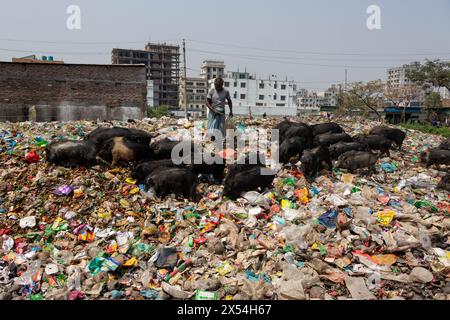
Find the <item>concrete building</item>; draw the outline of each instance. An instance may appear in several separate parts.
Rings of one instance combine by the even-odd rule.
[[[255,75],[251,75],[247,72],[232,72],[228,71],[224,76],[224,86],[230,93],[233,104],[233,113],[237,115],[262,115],[265,113],[269,116],[295,116],[297,112],[297,107],[295,103],[296,85],[294,81],[280,80],[270,77],[267,79],[257,79]],[[213,80],[209,80],[209,85],[211,89],[214,85]]]
[[[179,46],[173,45],[148,43],[144,50],[120,49],[116,48],[112,50],[112,64],[144,64],[147,68],[147,80],[153,80],[153,106],[158,106],[165,105],[177,108],[179,104],[180,61],[180,57]]]
[[[154,80],[147,80],[147,106],[150,107],[154,107]]]
[[[297,96],[298,113],[299,115],[311,113],[315,114],[320,112],[320,106],[324,103],[320,100],[322,100],[325,98],[317,96],[317,93],[308,93],[307,95],[303,95]]]
[[[340,85],[333,85],[323,92],[311,92],[309,93],[305,90],[297,94],[298,114],[309,113],[317,113],[321,111],[328,112],[333,111],[336,109],[338,101],[338,95],[341,89]]]
[[[186,82],[183,77],[180,83],[180,110],[184,111],[185,105],[184,88],[184,84],[186,83],[187,106],[188,116],[191,117],[206,117],[206,99],[208,88],[208,81],[202,78],[192,77],[187,77]]]
[[[55,64],[20,62],[0,62],[0,121],[25,121],[33,119],[41,121],[98,120],[117,120],[140,119],[145,118],[147,105],[146,100],[147,91],[146,70],[145,65],[103,65],[81,64]]]
[[[450,92],[447,88],[443,87],[442,86],[439,90],[440,95],[442,100],[446,100],[450,99]]]
[[[206,80],[208,81],[214,79],[218,77],[224,77],[225,73],[225,66],[224,61],[207,60],[203,61],[203,62],[201,66],[201,78]]]
[[[410,64],[404,64],[403,66],[392,68],[387,69],[387,84],[393,86],[397,86],[395,87],[406,85],[411,85],[412,83],[407,77],[406,75],[408,70],[414,70],[419,68],[420,66],[420,62],[414,62]]]

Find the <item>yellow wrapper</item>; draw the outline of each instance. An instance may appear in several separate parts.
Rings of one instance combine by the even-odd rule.
[[[138,262],[136,258],[137,257],[132,257],[131,259],[127,260],[124,264],[124,266],[128,267],[135,266],[136,266]]]
[[[389,211],[382,211],[377,213],[378,217],[377,221],[384,226],[389,226],[389,225],[392,221],[395,215],[395,212],[391,210]]]
[[[138,188],[140,187],[135,187],[137,188],[133,188],[130,192],[131,195],[138,193],[140,189]]]
[[[130,184],[136,184],[137,180],[129,178],[128,177],[125,181]]]
[[[283,209],[287,209],[291,208],[292,204],[292,202],[288,200],[284,199],[281,202],[281,206]]]

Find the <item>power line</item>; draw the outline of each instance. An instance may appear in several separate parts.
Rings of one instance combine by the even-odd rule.
[[[0,41],[18,42],[31,43],[53,44],[57,44],[80,45],[89,45],[112,44],[144,44],[150,42],[154,42],[158,43],[163,42],[174,42],[182,40],[180,39],[154,40],[150,41],[149,40],[139,41],[121,41],[101,42],[97,41],[85,42],[79,42],[57,41],[34,40],[15,39],[7,38],[0,38]]]
[[[31,53],[42,54],[46,54],[50,53],[57,54],[79,55],[108,55],[112,53],[108,52],[109,53],[101,52],[76,52],[56,51],[50,50],[46,51],[26,50],[7,49],[5,48],[0,48],[0,51],[11,52]]]
[[[333,55],[356,56],[419,56],[442,55],[449,55],[450,52],[430,53],[419,53],[397,54],[388,54],[360,53],[326,52],[306,51],[290,50],[282,49],[260,48],[256,47],[244,46],[229,44],[217,43],[213,42],[196,40],[192,39],[185,39],[192,42],[202,43],[219,46],[226,47],[231,47],[245,49],[262,51],[281,52],[285,52],[302,54],[321,55]]]
[[[250,60],[266,62],[271,62],[292,65],[314,66],[323,67],[330,67],[349,68],[372,69],[386,69],[390,67],[384,66],[362,66],[342,65],[320,64],[301,63],[297,62],[291,62],[279,60],[271,60],[255,58],[251,56],[237,54],[233,54],[218,52],[199,50],[190,48],[190,50],[196,52],[219,55],[236,57],[245,59]]]
[[[221,43],[191,39],[185,39],[188,41],[216,46],[229,47],[252,50],[270,52],[279,52],[303,54],[314,55],[323,55],[346,56],[404,56],[406,57],[411,56],[450,55],[450,52],[424,53],[359,53],[337,52],[302,51],[296,50],[267,48],[255,47]],[[149,40],[129,41],[55,41],[40,40],[24,39],[0,38],[1,41],[31,43],[54,44],[77,45],[91,45],[114,44],[144,44],[149,42]],[[153,40],[150,42],[179,42],[183,40],[180,37],[175,39],[165,39]],[[297,59],[295,58],[289,58],[283,57],[287,59]]]
[[[227,54],[244,55],[249,57],[262,58],[271,58],[285,60],[295,60],[318,61],[338,61],[361,62],[405,62],[406,59],[367,59],[369,60],[363,59],[349,59],[343,58],[345,59],[333,58],[318,58],[298,57],[294,57],[276,56],[260,55],[236,53],[226,53]],[[191,50],[203,50],[201,49],[195,49],[191,48]],[[226,54],[222,52],[221,52],[219,53],[222,54]],[[447,61],[443,59],[442,59],[440,60]]]

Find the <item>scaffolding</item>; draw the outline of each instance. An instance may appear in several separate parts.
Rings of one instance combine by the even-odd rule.
[[[123,49],[113,49],[112,54],[112,64],[145,64],[147,68],[147,80],[153,80],[154,86],[154,106],[158,106],[165,105],[178,108],[179,102],[180,63],[180,47],[177,45],[169,45],[164,43],[160,44],[154,43],[149,43],[145,46],[145,50]]]

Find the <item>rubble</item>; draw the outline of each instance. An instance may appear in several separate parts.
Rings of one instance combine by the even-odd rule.
[[[198,204],[183,198],[168,197],[160,199],[130,177],[131,167],[98,165],[88,169],[81,167],[69,169],[45,163],[44,147],[53,140],[81,139],[89,132],[105,123],[77,121],[40,123],[0,123],[0,299],[126,299],[196,299],[200,300],[275,299],[397,299],[450,299],[450,201],[448,192],[436,187],[447,172],[432,166],[428,168],[419,161],[421,151],[438,146],[445,138],[409,130],[401,151],[392,149],[390,156],[378,159],[376,174],[350,173],[342,169],[324,170],[312,181],[305,178],[296,165],[281,167],[269,191],[248,191],[235,201],[220,197],[224,185],[201,183],[198,188],[202,197]],[[193,130],[205,131],[205,121],[194,122],[163,117],[159,119],[146,119],[132,123],[114,122],[115,126],[132,127],[147,131],[157,140],[167,137],[173,140],[187,139]],[[272,128],[280,119],[238,119],[234,122],[241,136],[250,135],[257,128]],[[347,118],[335,118],[350,136],[367,132],[376,124]],[[303,122],[316,123],[325,119],[311,116]]]

